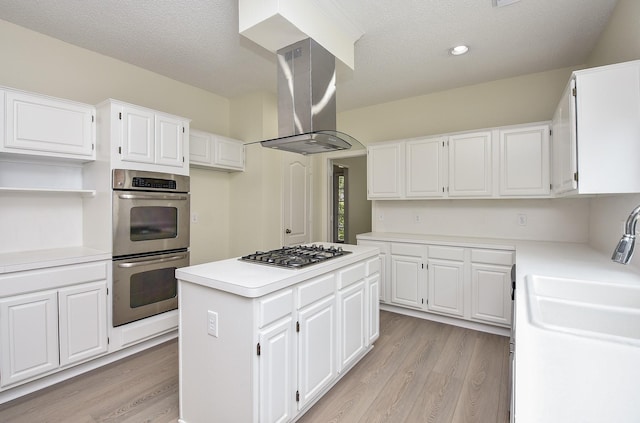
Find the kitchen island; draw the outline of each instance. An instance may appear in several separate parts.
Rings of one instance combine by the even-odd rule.
[[[379,333],[379,296],[380,262],[378,248],[350,245],[340,245],[348,254],[298,269],[290,269],[230,259],[178,269],[175,274],[179,282],[180,423],[227,422],[287,422],[299,418],[371,349]],[[337,246],[333,244],[320,244],[327,248]]]

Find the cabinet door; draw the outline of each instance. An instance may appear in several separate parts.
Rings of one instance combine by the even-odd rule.
[[[552,148],[553,173],[552,188],[555,195],[577,190],[577,155],[575,109],[575,97],[574,92],[575,84],[575,80],[571,79],[564,92],[554,114],[552,122]]]
[[[240,170],[244,170],[244,145],[240,142],[222,137],[218,136],[214,136],[215,147],[214,164],[223,168]]]
[[[23,295],[0,300],[0,341],[1,385],[6,386],[42,374],[59,367],[58,344],[58,319],[57,294],[54,290],[39,293]]]
[[[155,114],[155,163],[165,165],[176,167],[183,167],[184,163],[183,145],[185,126],[183,121],[173,117],[160,114]]]
[[[298,315],[300,330],[298,336],[298,355],[299,359],[298,378],[299,398],[298,409],[302,409],[320,393],[337,375],[336,356],[336,298],[334,294],[311,305],[301,310]]]
[[[471,317],[483,321],[505,325],[511,324],[511,312],[512,302],[511,297],[510,266],[506,266],[472,263],[471,267],[472,271],[472,304]]]
[[[580,194],[635,193],[640,192],[640,167],[635,162],[640,156],[640,60],[635,60],[576,72],[576,100],[578,187]]]
[[[382,302],[388,302],[389,300],[391,288],[390,287],[390,246],[388,242],[384,242],[364,240],[358,240],[358,245],[377,247],[380,251],[380,264],[379,279],[380,277],[379,286],[379,300]]]
[[[407,142],[405,147],[406,151],[406,197],[441,197],[445,195],[445,186],[444,179],[446,175],[445,147],[445,142],[440,138],[430,138],[432,139],[416,140]]]
[[[501,196],[525,196],[530,195],[542,196],[550,194],[549,145],[549,125],[537,125],[533,126],[500,130],[500,192]]]
[[[122,109],[122,118],[123,124],[121,160],[125,161],[145,163],[155,163],[155,137],[154,132],[155,120],[154,113],[147,110],[124,106]]]
[[[428,302],[428,310],[458,316],[464,316],[464,275],[463,271],[464,263],[462,262],[443,260],[428,260],[428,271],[429,275],[428,280],[429,291]]]
[[[379,338],[379,317],[380,311],[379,302],[380,280],[380,275],[377,274],[367,278],[367,306],[368,310],[367,329],[367,346],[372,344]]]
[[[370,146],[368,147],[367,158],[368,198],[401,198],[404,194],[404,144],[400,142]]]
[[[338,296],[340,329],[339,327],[339,372],[350,366],[364,351],[366,335],[365,329],[366,307],[365,281],[364,280],[339,291]]]
[[[213,142],[212,135],[208,134],[208,133],[195,130],[190,130],[189,139],[190,145],[189,156],[191,165],[202,165],[211,166],[213,162]]]
[[[287,317],[267,327],[259,332],[259,339],[261,350],[259,361],[259,406],[260,422],[289,422],[294,414],[293,400],[294,400],[293,376],[292,372],[295,367],[293,348],[293,320],[291,316]]]
[[[106,282],[101,281],[62,289],[58,291],[59,311],[60,362],[62,366],[94,357],[107,351],[107,305]]]
[[[391,303],[416,308],[423,308],[423,289],[425,277],[425,272],[423,268],[424,260],[420,257],[397,255],[391,255]]]
[[[95,125],[94,121],[95,109],[91,106],[18,92],[6,91],[6,137],[3,150],[8,152],[12,151],[24,154],[49,155],[90,160],[95,159]]]
[[[491,132],[486,132],[467,133],[450,136],[448,141],[449,157],[449,188],[448,195],[453,197],[460,196],[474,197],[479,196],[490,196],[492,192],[492,156],[491,151],[492,139]]]

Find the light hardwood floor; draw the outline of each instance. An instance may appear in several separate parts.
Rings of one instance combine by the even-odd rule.
[[[340,422],[346,423],[365,422],[413,423],[418,422],[453,422],[508,423],[508,338],[501,337],[382,311],[381,316],[381,334],[372,351],[306,414],[298,422],[309,423]],[[178,422],[178,358],[177,343],[173,341],[36,393],[0,406],[0,422],[31,423],[85,423],[106,422],[121,423],[146,422],[153,423]],[[212,415],[211,422],[217,422]]]

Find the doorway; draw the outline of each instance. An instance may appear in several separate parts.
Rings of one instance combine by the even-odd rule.
[[[357,244],[357,234],[370,232],[372,225],[371,201],[367,199],[367,160],[366,155],[330,159],[328,169],[331,173],[329,187],[330,191],[328,198],[331,203],[329,217],[330,223],[328,234],[332,242],[350,244]]]

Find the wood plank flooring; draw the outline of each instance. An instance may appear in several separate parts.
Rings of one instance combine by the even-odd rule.
[[[382,311],[380,320],[381,334],[372,351],[298,421],[306,423],[407,422],[455,422],[508,423],[508,338],[502,337]],[[96,423],[100,422],[119,423],[175,423],[178,417],[178,355],[177,342],[173,341],[25,397],[0,406],[0,423],[27,423]]]

